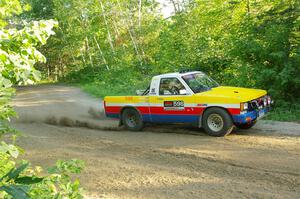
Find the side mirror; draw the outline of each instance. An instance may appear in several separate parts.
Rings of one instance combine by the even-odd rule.
[[[142,95],[145,91],[146,90],[136,90],[136,95]]]
[[[187,95],[187,90],[183,89],[184,90],[180,90],[179,93],[181,95]]]

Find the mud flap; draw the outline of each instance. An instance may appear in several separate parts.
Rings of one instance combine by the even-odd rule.
[[[201,128],[202,126],[202,115],[200,115],[199,118],[198,124],[198,128]]]
[[[232,131],[234,127],[234,125],[231,126],[233,127],[230,127],[224,136],[224,137],[230,134]]]
[[[120,119],[119,122],[118,127],[119,127],[123,126],[122,119]]]

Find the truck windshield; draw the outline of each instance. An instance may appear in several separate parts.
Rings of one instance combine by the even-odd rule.
[[[218,87],[219,85],[217,82],[207,76],[206,74],[202,73],[198,72],[200,73],[196,73],[182,76],[183,79],[192,90],[194,93],[198,93],[210,90],[211,88]]]

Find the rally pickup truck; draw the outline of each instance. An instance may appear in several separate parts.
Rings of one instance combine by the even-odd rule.
[[[138,131],[142,129],[145,123],[187,123],[204,129],[206,133],[212,136],[224,136],[230,133],[235,126],[242,129],[249,129],[261,118],[268,113],[273,102],[271,98],[265,90],[234,87],[221,86],[215,81],[202,72],[197,71],[191,72],[181,72],[164,74],[153,77],[149,88],[145,90],[136,96],[108,96],[104,98],[104,103],[105,113],[107,117],[116,118],[120,120],[120,125],[124,125],[129,130]]]

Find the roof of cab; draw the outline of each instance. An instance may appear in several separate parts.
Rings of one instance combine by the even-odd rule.
[[[198,73],[201,71],[190,71],[192,72],[187,72],[181,73],[177,72],[173,73],[167,73],[155,76],[152,78],[158,78],[173,77],[180,77],[184,75],[188,75]]]

